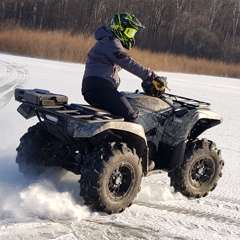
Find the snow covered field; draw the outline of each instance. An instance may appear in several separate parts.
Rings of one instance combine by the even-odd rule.
[[[82,75],[84,70],[84,65],[36,59],[0,54],[0,240],[7,240],[31,240],[52,239],[65,240],[88,239],[193,239],[204,240],[208,238],[212,240],[240,239],[240,163],[240,79],[220,78],[206,76],[159,72],[159,75],[167,76],[171,93],[212,103],[212,110],[221,114],[224,120],[222,124],[205,132],[202,136],[214,141],[221,150],[225,163],[223,171],[223,176],[219,181],[217,188],[205,198],[199,199],[189,199],[174,191],[169,185],[169,180],[166,174],[155,175],[143,178],[141,191],[130,208],[119,214],[108,215],[104,213],[94,212],[83,204],[83,199],[79,197],[79,177],[65,171],[54,170],[48,171],[38,180],[34,182],[26,178],[18,172],[18,168],[15,163],[16,149],[19,143],[19,138],[26,132],[28,127],[36,123],[37,119],[26,120],[15,111],[20,104],[13,99],[14,88],[40,88],[67,95],[70,102],[84,103],[80,92]],[[121,74],[122,82],[120,90],[133,91],[140,88],[141,80],[123,70]]]

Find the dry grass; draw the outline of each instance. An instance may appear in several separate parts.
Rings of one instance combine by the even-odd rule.
[[[172,54],[156,53],[144,50],[142,51],[137,50],[133,50],[131,54],[135,59],[141,62],[144,66],[148,66],[152,69],[170,72],[177,72],[186,73],[199,74],[216,76],[229,77],[240,78],[240,64],[229,64],[218,61],[212,61],[204,59],[199,59],[191,58],[184,56],[177,56]]]
[[[0,33],[0,51],[5,52],[21,55],[39,58],[51,59],[72,62],[85,62],[86,60],[87,53],[90,48],[94,43],[94,38],[81,35],[73,35],[69,32],[57,31],[43,31],[35,30],[35,31],[18,28],[12,30],[5,30]]]
[[[92,36],[86,36],[82,34],[73,35],[69,32],[57,31],[50,31],[30,30],[19,28],[2,28],[0,31],[0,51],[21,55],[39,58],[51,59],[70,62],[78,62],[85,63],[86,59],[87,53],[95,41]],[[237,64],[230,64],[202,59],[195,59],[184,56],[178,56],[170,54],[155,53],[145,50],[133,49],[130,53],[131,56],[145,66],[155,70],[174,72],[201,74],[219,76],[240,78],[240,66]]]

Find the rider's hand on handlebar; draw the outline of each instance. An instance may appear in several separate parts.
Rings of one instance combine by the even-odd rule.
[[[147,80],[147,81],[151,81],[155,88],[157,90],[161,92],[164,92],[165,90],[166,87],[167,89],[167,78],[165,77],[161,77],[157,75],[153,72],[151,72]]]
[[[155,76],[157,77],[153,78],[152,82],[156,90],[163,92],[165,90],[167,82],[166,80],[168,79],[165,77]]]

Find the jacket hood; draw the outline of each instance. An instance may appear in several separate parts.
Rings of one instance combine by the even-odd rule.
[[[98,40],[104,37],[115,37],[115,35],[105,26],[100,26],[102,27],[97,28],[94,34],[95,39]]]

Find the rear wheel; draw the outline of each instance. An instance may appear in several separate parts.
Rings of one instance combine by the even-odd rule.
[[[19,168],[19,172],[23,173],[26,176],[30,177],[34,177],[39,175],[43,172],[45,168],[44,167],[43,158],[41,158],[41,157],[43,153],[44,146],[45,146],[51,143],[50,142],[54,141],[54,137],[47,131],[44,128],[40,123],[37,123],[37,124],[29,128],[27,133],[26,133],[22,136],[20,140],[20,144],[17,149],[16,148],[17,152],[16,163],[18,164]]]
[[[112,143],[110,144],[106,144],[98,149],[88,156],[81,175],[80,184],[81,191],[80,195],[84,198],[86,204],[89,205],[98,210],[104,211],[108,213],[116,213],[124,211],[126,207],[130,206],[140,189],[142,174],[142,170],[141,161],[135,151],[128,148],[125,143]]]
[[[206,196],[210,191],[214,190],[217,185],[217,182],[222,175],[222,170],[224,163],[222,159],[220,150],[217,150],[216,144],[206,139],[201,140],[197,140],[192,143],[192,145],[187,147],[184,159],[182,165],[176,168],[172,171],[167,174],[171,180],[171,186],[173,186],[176,192],[180,192],[184,195],[190,197],[194,197],[198,198]]]

